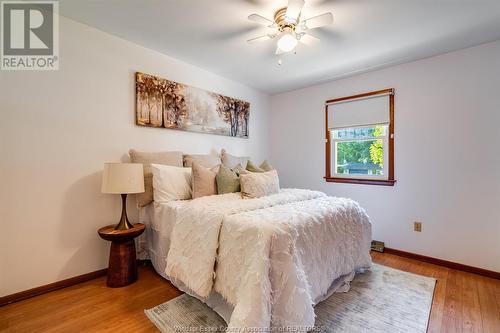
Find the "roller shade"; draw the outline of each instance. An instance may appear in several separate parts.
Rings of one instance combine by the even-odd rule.
[[[371,125],[378,124],[388,124],[390,121],[390,94],[382,94],[359,99],[349,100],[328,104],[328,129],[334,129]]]

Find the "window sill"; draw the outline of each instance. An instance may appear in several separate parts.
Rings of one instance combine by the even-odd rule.
[[[396,182],[396,180],[391,180],[369,179],[355,179],[351,178],[329,177],[324,177],[326,182],[348,183],[353,184],[374,185],[389,186],[393,186]]]

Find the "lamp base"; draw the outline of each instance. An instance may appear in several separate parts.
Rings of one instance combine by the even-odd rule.
[[[128,219],[127,213],[126,210],[126,202],[127,194],[121,194],[122,200],[122,213],[121,218],[119,222],[115,227],[114,229],[117,230],[127,230],[133,228],[133,226]]]

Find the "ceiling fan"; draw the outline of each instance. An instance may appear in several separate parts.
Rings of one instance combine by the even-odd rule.
[[[305,3],[304,0],[288,0],[288,6],[277,10],[274,15],[274,21],[257,14],[252,14],[248,16],[249,20],[263,25],[274,30],[267,34],[253,38],[248,40],[249,43],[271,40],[278,37],[276,52],[277,55],[294,51],[299,41],[305,44],[312,44],[320,39],[307,33],[309,30],[328,25],[334,22],[332,13],[326,13],[306,19],[302,19],[302,10]]]

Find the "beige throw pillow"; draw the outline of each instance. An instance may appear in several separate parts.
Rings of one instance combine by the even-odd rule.
[[[192,166],[193,197],[193,199],[205,196],[216,195],[217,193],[217,189],[216,176],[219,171],[220,165],[215,166],[211,168],[206,168],[196,161],[193,161]]]
[[[211,168],[213,167],[221,164],[221,159],[219,155],[211,154],[187,154],[185,155],[184,156],[184,166],[187,167],[192,167],[194,161],[200,163],[198,164],[207,168]]]
[[[136,194],[136,202],[139,207],[144,207],[153,201],[153,184],[151,166],[152,163],[179,167],[183,167],[183,156],[182,152],[178,151],[154,152],[142,152],[131,149],[129,153],[131,163],[142,163],[144,167],[144,175],[145,191],[144,193]]]
[[[224,148],[221,151],[221,156],[222,164],[226,167],[232,169],[238,165],[239,163],[245,170],[249,159],[249,157],[240,157],[229,154],[227,152]]]
[[[259,173],[250,172],[240,175],[241,194],[243,198],[256,198],[278,193],[280,189],[279,186],[279,179],[276,170],[271,170],[271,171]]]
[[[191,168],[178,167],[156,164],[151,165],[153,176],[154,199],[157,203],[164,203],[176,200],[186,200],[192,198],[192,172]]]

